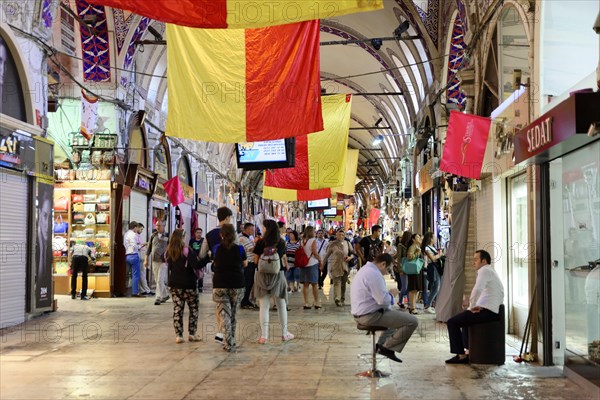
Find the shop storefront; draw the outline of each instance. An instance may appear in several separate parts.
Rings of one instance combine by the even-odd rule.
[[[52,248],[51,244],[53,183],[53,142],[42,138],[43,130],[33,124],[37,117],[42,118],[31,95],[37,87],[31,81],[25,63],[36,58],[35,52],[22,54],[12,30],[6,31],[3,25],[0,29],[0,258],[0,329],[23,322],[30,315],[50,310],[53,306],[52,265]]]
[[[22,323],[28,314],[51,310],[53,303],[52,270],[52,247],[51,243],[52,219],[53,179],[52,173],[53,143],[35,135],[39,133],[38,129],[3,115],[0,127],[0,203],[0,241],[2,245],[0,251],[2,259],[0,266],[0,328]]]
[[[543,339],[543,360],[545,365],[564,364],[566,373],[585,385],[600,386],[600,338],[599,334],[600,296],[600,188],[600,148],[599,135],[596,126],[600,104],[600,93],[575,93],[515,135],[515,163],[534,165],[536,190],[535,201],[535,237],[537,265],[537,289],[538,309]]]

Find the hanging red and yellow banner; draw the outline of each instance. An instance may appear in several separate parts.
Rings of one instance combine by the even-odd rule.
[[[168,136],[211,142],[231,143],[273,140],[303,135],[323,130],[320,99],[319,20],[301,23],[260,29],[238,30],[206,30],[167,25],[168,47],[168,115],[166,132]]]
[[[265,171],[265,185],[268,186],[288,189],[303,190],[320,189],[341,186],[344,180],[351,109],[351,95],[334,95],[322,97],[322,111],[324,123],[324,131],[302,136],[296,138],[296,150],[295,167],[269,170]]]
[[[440,165],[440,170],[456,175],[468,178],[478,179],[480,178],[491,121],[491,119],[470,114],[466,114],[456,111],[451,111],[447,131],[446,139]]]
[[[383,8],[383,0],[259,0],[250,1],[246,0],[88,0],[89,3],[127,10],[132,12],[158,21],[197,28],[255,28],[296,23],[310,20],[331,18],[342,15],[366,11],[378,10]]]
[[[271,186],[265,185],[263,180],[263,198],[272,200],[285,201],[303,201],[316,200],[330,197],[336,193],[340,193],[350,195],[354,194],[359,152],[359,150],[353,149],[347,149],[347,159],[345,169],[344,181],[341,186],[329,189],[300,190],[276,188]]]

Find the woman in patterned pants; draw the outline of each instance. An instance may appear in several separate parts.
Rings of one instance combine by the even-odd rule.
[[[176,343],[183,343],[183,316],[186,302],[190,310],[188,328],[189,334],[188,341],[201,341],[201,336],[196,334],[199,314],[199,298],[196,284],[197,280],[194,270],[196,266],[195,257],[192,256],[189,263],[188,258],[189,250],[184,241],[184,231],[181,229],[176,229],[170,239],[165,255],[168,266],[168,286],[174,303],[173,319],[176,336]]]

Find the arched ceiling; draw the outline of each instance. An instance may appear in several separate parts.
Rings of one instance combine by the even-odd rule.
[[[392,178],[401,158],[408,155],[409,131],[427,102],[427,95],[433,91],[432,86],[441,73],[433,69],[440,63],[432,62],[438,58],[439,0],[384,0],[384,9],[376,11],[343,16],[321,22],[321,42],[348,40],[360,40],[360,43],[343,45],[321,45],[321,73],[322,87],[329,93],[354,93],[349,146],[360,150],[358,177],[369,184],[359,185],[366,191],[377,185],[379,193]],[[137,75],[135,86],[143,90],[146,102],[165,117],[167,110],[167,83],[165,77],[167,72],[166,47],[155,45],[136,46],[136,52],[128,51],[122,66],[133,61],[135,72],[145,73]],[[154,36],[146,29],[149,24],[164,36],[164,24],[133,15],[130,25],[137,29],[131,29],[123,40],[124,46],[136,40],[153,40]],[[234,146],[222,144],[201,144],[202,149],[228,158],[224,165],[235,166]],[[385,40],[378,50],[370,42],[374,38],[392,38],[395,30],[405,20],[409,20],[410,28],[403,36],[420,36],[415,40]],[[373,147],[373,137],[383,134],[384,140],[380,145]],[[244,181],[256,181],[254,172],[248,174]],[[391,129],[375,129],[375,123],[381,118],[380,127]],[[238,170],[238,179],[243,175]]]

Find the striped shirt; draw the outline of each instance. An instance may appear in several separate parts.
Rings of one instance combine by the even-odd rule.
[[[295,255],[296,251],[300,246],[300,242],[293,243],[289,242],[286,245],[286,254],[289,268],[292,268],[296,266],[294,264],[295,260]]]
[[[253,252],[255,245],[254,241],[252,236],[248,236],[243,233],[239,235],[239,244],[243,246],[246,253],[247,258],[248,262],[254,263],[254,256],[255,256]]]

